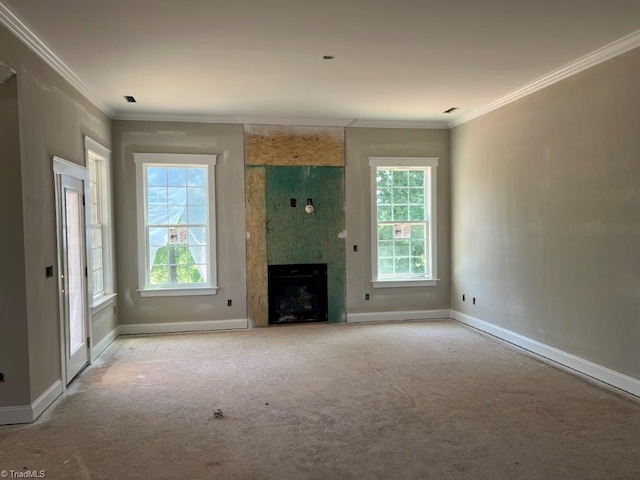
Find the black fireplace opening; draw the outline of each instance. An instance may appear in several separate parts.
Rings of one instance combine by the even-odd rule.
[[[283,324],[327,321],[328,317],[327,302],[327,264],[289,264],[285,265],[268,265],[268,288],[269,324]]]

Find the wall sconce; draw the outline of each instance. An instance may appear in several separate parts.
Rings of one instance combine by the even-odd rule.
[[[312,199],[311,198],[307,198],[307,204],[305,207],[305,212],[309,214],[311,214],[314,212],[314,208]]]

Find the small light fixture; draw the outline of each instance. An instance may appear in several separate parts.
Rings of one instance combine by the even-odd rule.
[[[458,109],[460,107],[452,107],[448,109],[443,112],[443,113],[448,114],[449,114]]]
[[[309,214],[311,214],[314,212],[314,208],[312,198],[307,198],[307,204],[305,207],[305,212]]]
[[[335,59],[335,56],[331,55],[324,55],[322,58],[325,60],[331,60]]]
[[[132,96],[128,95],[125,95],[124,97],[127,102],[130,103],[137,103],[136,99]]]

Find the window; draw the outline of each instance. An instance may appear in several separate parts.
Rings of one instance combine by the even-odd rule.
[[[190,295],[216,294],[217,287],[216,272],[215,223],[215,173],[216,155],[133,153],[136,166],[138,206],[139,280],[141,296]]]
[[[92,309],[107,305],[108,301],[114,297],[113,265],[112,212],[110,190],[110,151],[89,137],[85,137],[85,159],[89,177],[88,188],[89,197],[86,202],[88,219],[87,223],[88,235],[88,246],[87,250],[89,275],[89,286],[92,296]]]
[[[374,287],[434,286],[437,282],[436,247],[436,170],[438,163],[438,158],[370,157],[372,202],[372,283]]]

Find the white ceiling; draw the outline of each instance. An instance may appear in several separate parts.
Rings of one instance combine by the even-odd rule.
[[[426,122],[454,121],[583,56],[640,29],[640,0],[327,0],[321,1],[289,0],[56,0],[0,0],[78,76],[106,102],[108,112],[116,117],[154,115],[189,115],[247,117],[297,117],[340,120]],[[138,104],[126,104],[123,95],[135,95]],[[441,113],[452,105],[461,109],[450,115]],[[326,54],[335,56],[335,60],[322,60]]]

